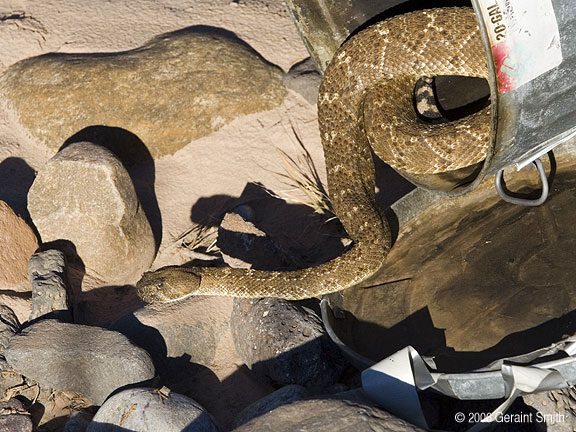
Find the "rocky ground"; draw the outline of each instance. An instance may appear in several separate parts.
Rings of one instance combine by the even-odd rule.
[[[134,285],[145,270],[196,260],[245,268],[299,268],[340,255],[347,242],[337,221],[317,212],[293,177],[304,176],[304,184],[325,182],[321,147],[317,129],[315,98],[320,80],[283,2],[222,0],[115,2],[95,6],[93,2],[52,0],[30,4],[16,0],[0,6],[0,431],[211,431],[332,430],[414,431],[419,429],[374,406],[359,390],[359,375],[327,337],[318,313],[318,301],[290,302],[274,299],[237,300],[215,297],[198,297],[160,305],[145,305],[136,295]],[[555,392],[525,401],[541,410],[559,409],[572,413],[573,399],[569,392]]]

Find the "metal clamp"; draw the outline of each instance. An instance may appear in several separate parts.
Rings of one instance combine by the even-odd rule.
[[[549,193],[549,184],[547,176],[542,163],[540,159],[537,159],[532,162],[537,168],[542,186],[541,196],[536,199],[531,199],[519,198],[509,195],[504,186],[503,177],[504,169],[498,171],[495,177],[495,187],[500,197],[506,202],[518,205],[527,206],[538,206],[543,204],[547,200]]]

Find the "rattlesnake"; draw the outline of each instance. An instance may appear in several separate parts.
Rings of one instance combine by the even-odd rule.
[[[382,266],[391,244],[390,230],[375,203],[375,175],[371,149],[382,159],[397,170],[417,174],[430,174],[462,168],[483,161],[487,152],[490,129],[489,107],[460,120],[439,124],[426,123],[416,116],[412,97],[415,84],[420,78],[442,75],[461,75],[487,78],[487,68],[474,12],[468,8],[442,8],[404,14],[373,25],[355,35],[338,50],[327,69],[319,91],[318,116],[327,169],[328,187],[333,208],[354,243],[341,257],[315,267],[293,271],[266,271],[228,268],[166,267],[145,274],[137,285],[139,294],[144,301],[169,301],[189,295],[220,295],[240,297],[276,297],[288,299],[302,299],[337,291],[353,286],[374,273]]]

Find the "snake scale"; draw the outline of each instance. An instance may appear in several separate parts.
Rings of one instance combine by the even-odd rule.
[[[339,257],[317,266],[295,271],[268,271],[245,269],[168,266],[145,274],[137,285],[140,297],[147,302],[175,300],[190,295],[213,295],[243,297],[275,297],[293,300],[318,296],[351,287],[376,272],[382,265],[391,246],[390,229],[375,203],[375,176],[372,152],[398,171],[417,174],[431,174],[462,168],[482,161],[487,154],[490,130],[490,116],[489,107],[459,120],[438,124],[427,123],[418,117],[414,109],[413,95],[415,84],[421,78],[442,75],[456,75],[488,78],[488,72],[475,15],[470,8],[441,8],[408,13],[380,22],[360,32],[348,40],[336,53],[326,71],[319,91],[318,110],[319,126],[326,162],[328,187],[333,208],[353,242],[352,247]]]

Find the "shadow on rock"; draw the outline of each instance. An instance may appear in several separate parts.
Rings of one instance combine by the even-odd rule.
[[[66,272],[68,304],[72,312],[73,322],[77,324],[106,326],[120,317],[142,307],[144,303],[137,294],[136,288],[131,285],[110,285],[100,286],[101,282],[94,280],[94,288],[83,291],[83,285],[91,286],[91,281],[87,276],[84,262],[77,253],[74,243],[63,239],[42,244],[37,251],[44,251],[54,249],[63,252],[66,260]],[[60,318],[58,310],[54,313],[42,316],[37,319]]]
[[[131,178],[140,203],[152,229],[157,250],[160,244],[162,233],[162,219],[155,192],[155,167],[154,160],[148,148],[137,135],[127,130],[117,127],[94,125],[85,128],[68,138],[59,151],[74,143],[86,141],[105,147],[114,153],[126,168]]]
[[[163,326],[158,329],[142,322],[136,314],[132,313],[122,318],[113,325],[112,329],[125,335],[135,344],[146,350],[153,360],[159,380],[158,386],[165,385],[173,391],[194,399],[210,412],[224,427],[232,425],[236,415],[245,407],[269,393],[273,389],[256,381],[247,367],[232,369],[222,381],[215,372],[224,361],[215,359],[216,352],[210,353],[210,346],[219,347],[229,354],[220,355],[232,355],[230,362],[238,362],[237,358],[222,346],[227,338],[221,334],[227,332],[227,328],[216,328],[215,330],[224,340],[207,341],[194,341],[204,335],[210,335],[209,323],[200,322],[200,328],[180,323],[176,317],[174,325],[170,328]],[[224,367],[227,371],[231,367],[227,362]],[[214,370],[210,369],[214,365]]]
[[[231,211],[237,211],[245,219],[267,235],[278,245],[298,264],[295,268],[316,265],[341,255],[344,249],[342,238],[346,235],[338,220],[331,218],[331,214],[322,215],[314,212],[312,207],[301,204],[292,204],[276,197],[262,185],[257,183],[248,183],[239,198],[223,195],[218,195],[199,199],[191,210],[191,220],[194,224],[216,226],[220,225],[225,214]],[[249,263],[255,268],[272,270],[265,261],[251,262],[248,254],[233,256]],[[219,245],[222,250],[226,247]],[[236,251],[239,255],[242,251]]]
[[[75,309],[74,316],[77,323],[88,325],[108,326],[119,318],[140,308],[145,304],[137,294],[136,288],[132,285],[107,285],[98,287],[82,293],[79,302],[75,304]]]
[[[210,369],[197,363],[192,362],[190,354],[184,354],[177,357],[169,357],[168,348],[163,335],[158,329],[143,323],[132,313],[123,317],[113,325],[112,329],[125,335],[135,344],[148,352],[153,360],[157,374],[164,384],[168,385],[173,391],[184,394],[198,383],[202,389],[218,385],[220,381]]]
[[[0,162],[0,200],[5,201],[15,212],[28,221],[31,220],[27,207],[27,194],[35,178],[35,171],[23,159],[15,157],[9,157]]]

